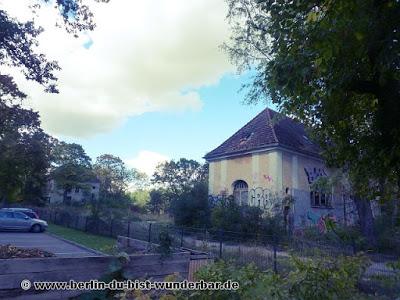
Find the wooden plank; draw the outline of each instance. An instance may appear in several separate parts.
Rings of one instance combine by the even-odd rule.
[[[113,257],[104,257],[95,256],[91,257],[86,257],[64,258],[60,257],[48,258],[34,258],[16,259],[12,259],[0,260],[0,275],[5,275],[22,273],[31,272],[29,273],[52,271],[64,271],[81,269],[83,270],[89,268],[93,265],[109,265],[113,259]]]
[[[211,259],[210,255],[206,254],[191,254],[190,256],[190,260],[198,260]]]
[[[67,281],[71,279],[79,281],[94,279],[98,279],[109,271],[109,265],[115,257],[102,257],[96,256],[94,257],[60,258],[61,257],[51,258],[13,259],[0,261],[0,290],[9,289],[15,289],[20,287],[20,283],[24,278],[32,281]],[[190,252],[184,252],[182,253],[174,253],[170,256],[162,259],[160,254],[156,254],[136,255],[130,256],[130,260],[124,268],[131,278],[154,277],[164,277],[170,274],[179,273],[183,276],[187,276],[189,269]]]
[[[156,265],[165,263],[170,261],[181,262],[188,261],[190,258],[190,254],[187,252],[183,252],[181,253],[174,253],[169,256],[165,258],[162,258],[160,254],[130,255],[130,260],[129,265]]]
[[[214,262],[214,260],[212,259],[205,259],[203,260],[191,260],[189,265],[188,280],[190,281],[194,281],[195,279],[195,273],[202,267],[206,265]]]
[[[150,275],[156,276],[157,275],[166,275],[176,273],[181,273],[188,272],[189,268],[189,261],[184,262],[171,262],[160,265],[131,266],[124,268],[124,272],[128,277],[133,279],[142,277]]]

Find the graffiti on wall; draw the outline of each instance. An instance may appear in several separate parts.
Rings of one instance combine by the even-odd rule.
[[[310,184],[312,184],[317,178],[322,177],[326,177],[327,175],[324,169],[322,168],[315,168],[317,167],[311,168],[307,168],[305,167],[304,169],[307,176],[308,182]]]
[[[291,206],[293,199],[290,195],[287,195],[283,192],[278,192],[271,190],[273,189],[258,187],[256,187],[248,190],[248,205],[258,207],[268,214],[273,215],[284,212],[285,208]],[[212,205],[224,199],[230,198],[225,194],[222,193],[218,195],[209,195],[209,200]]]
[[[319,215],[313,212],[309,211],[308,213],[307,211],[307,219],[318,229],[320,233],[325,233],[330,229],[334,227],[337,222],[337,220],[335,216],[330,213],[326,214],[323,214]]]
[[[256,206],[267,212],[273,213],[279,211],[282,207],[279,195],[279,193],[271,191],[270,189],[266,188],[264,189],[260,187],[256,187],[258,188],[254,188],[249,191],[249,205],[254,206]]]

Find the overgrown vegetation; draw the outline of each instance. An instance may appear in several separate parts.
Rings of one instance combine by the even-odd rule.
[[[239,282],[240,287],[236,290],[206,290],[161,292],[130,292],[123,294],[126,299],[159,299],[177,300],[182,299],[217,299],[222,300],[241,299],[245,300],[250,299],[296,300],[345,299],[371,299],[366,295],[362,294],[357,287],[362,274],[369,263],[363,256],[357,257],[340,257],[336,259],[310,260],[305,261],[296,257],[291,258],[291,271],[288,275],[282,276],[269,271],[262,271],[252,264],[240,267],[228,262],[222,261],[202,267],[196,274],[196,280],[203,280],[207,282],[225,282],[229,280]]]

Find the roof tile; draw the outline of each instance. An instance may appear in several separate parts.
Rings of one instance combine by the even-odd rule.
[[[205,155],[205,159],[213,159],[229,155],[239,155],[245,152],[249,152],[256,150],[266,149],[278,146],[290,149],[290,150],[319,157],[319,147],[310,141],[306,132],[303,124],[298,122],[271,109],[267,108],[254,118],[219,146],[215,149]]]

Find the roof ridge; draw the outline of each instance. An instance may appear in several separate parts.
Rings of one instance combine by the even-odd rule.
[[[275,142],[279,144],[279,141],[276,134],[274,126],[273,126],[271,117],[270,113],[271,109],[267,107],[266,109],[267,111],[268,118],[268,122],[272,132]]]

